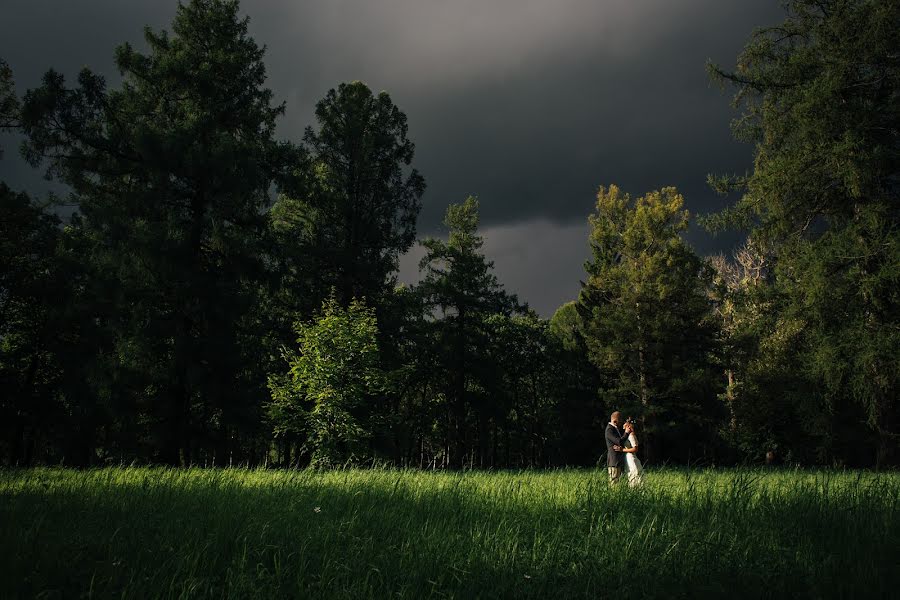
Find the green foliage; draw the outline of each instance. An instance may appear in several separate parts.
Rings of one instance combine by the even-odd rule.
[[[60,219],[36,204],[25,193],[14,193],[4,184],[0,184],[0,299],[0,460],[19,465],[63,460],[69,465],[87,465],[95,458],[94,441],[100,427],[108,422],[109,409],[102,394],[91,388],[103,366],[98,357],[108,346],[94,315],[103,302],[83,264],[82,253],[86,251],[77,220],[63,228]]]
[[[559,350],[549,332],[549,323],[530,311],[522,315],[494,314],[484,321],[491,340],[482,359],[489,368],[479,379],[486,393],[474,407],[486,426],[497,429],[496,437],[503,436],[501,441],[496,441],[489,465],[504,464],[508,466],[550,465],[557,457],[560,434],[559,393],[563,378],[559,368]],[[483,453],[491,444],[486,439],[478,441]]]
[[[479,220],[477,199],[469,196],[464,203],[449,206],[444,223],[449,231],[448,240],[428,239],[421,242],[427,251],[419,265],[425,276],[416,288],[426,314],[433,318],[430,324],[443,373],[441,377],[443,395],[447,405],[446,419],[443,427],[445,455],[444,460],[457,467],[462,465],[465,451],[475,445],[473,428],[468,425],[469,409],[475,407],[478,431],[483,439],[488,417],[487,401],[479,402],[478,397],[492,387],[486,382],[496,376],[487,357],[492,340],[488,319],[495,315],[507,316],[522,310],[516,297],[505,292],[492,271],[493,264],[480,252],[483,242],[477,231]],[[470,462],[474,460],[474,454],[469,455]],[[481,451],[485,450],[483,441]]]
[[[116,63],[123,77],[120,89],[107,90],[104,79],[84,69],[78,77],[78,87],[69,90],[60,74],[49,70],[41,87],[27,92],[21,113],[26,155],[35,164],[46,160],[49,172],[70,186],[92,248],[88,254],[98,278],[114,291],[113,302],[100,317],[114,338],[112,381],[138,376],[126,397],[147,429],[132,432],[131,438],[144,437],[159,459],[170,463],[191,462],[193,449],[200,440],[206,457],[222,461],[237,450],[231,444],[249,423],[258,422],[256,399],[263,393],[265,354],[261,342],[266,324],[257,310],[267,271],[262,252],[270,187],[297,161],[293,147],[273,141],[276,120],[284,108],[272,105],[272,93],[264,86],[263,50],[248,36],[246,19],[239,18],[237,1],[193,0],[178,7],[171,33],[146,30],[147,55],[126,44],[116,50]]]
[[[15,463],[29,464],[33,458],[34,438],[41,432],[47,433],[48,423],[60,422],[61,407],[54,397],[60,376],[54,350],[58,349],[56,325],[52,303],[65,288],[59,267],[55,259],[60,236],[59,220],[34,205],[26,194],[13,192],[5,184],[0,183],[0,301],[0,419],[5,440],[11,442],[5,453]]]
[[[351,82],[332,89],[316,104],[316,128],[307,128],[304,138],[310,153],[296,166],[295,174],[302,184],[281,194],[270,213],[278,277],[271,313],[278,321],[281,336],[294,315],[311,315],[325,296],[333,292],[339,302],[346,304],[354,297],[364,297],[378,316],[382,367],[385,372],[398,372],[403,369],[400,356],[408,307],[394,292],[399,254],[408,250],[414,241],[416,221],[425,187],[424,179],[411,167],[415,147],[409,137],[406,117],[385,91],[375,94],[362,82]],[[366,419],[371,423],[373,452],[393,454],[395,429],[402,426],[397,419],[394,393],[386,391],[383,396],[368,403]]]
[[[558,451],[563,464],[593,466],[605,451],[605,446],[597,444],[597,440],[602,440],[608,416],[615,408],[607,405],[598,393],[601,383],[600,371],[589,361],[585,333],[585,322],[580,314],[577,301],[570,301],[559,307],[549,321],[548,328],[549,344],[553,368],[557,374],[556,388],[552,392],[557,398],[557,411],[559,423]]]
[[[584,321],[584,335],[589,357],[602,373],[601,394],[606,405],[644,419],[645,438],[641,447],[652,447],[653,443],[669,445],[669,453],[685,454],[711,438],[719,406],[714,402],[718,377],[714,363],[715,341],[706,289],[711,272],[680,236],[688,224],[688,212],[682,209],[684,199],[673,187],[653,192],[634,200],[613,186],[598,191],[596,212],[590,216],[592,259],[584,265],[589,276],[579,296],[579,310]]]
[[[361,444],[369,434],[367,427],[356,418],[354,411],[366,398],[383,389],[386,380],[379,367],[376,318],[373,309],[354,299],[345,310],[333,296],[323,303],[321,313],[310,323],[298,322],[295,326],[298,337],[299,351],[294,353],[285,349],[284,355],[289,365],[287,376],[270,376],[269,384],[272,400],[268,406],[269,414],[276,435],[308,433],[312,451],[312,465],[329,467],[338,465],[349,459],[359,459],[364,450]]]
[[[895,461],[900,430],[900,413],[896,404],[900,366],[900,311],[898,307],[900,267],[898,174],[900,170],[900,146],[896,143],[900,116],[900,54],[900,5],[870,0],[788,1],[788,17],[782,24],[757,31],[739,57],[734,73],[711,66],[713,76],[738,86],[735,102],[744,112],[735,125],[735,135],[757,145],[753,174],[723,187],[745,192],[736,206],[719,217],[719,224],[749,226],[752,239],[771,249],[774,295],[780,298],[780,318],[795,334],[791,343],[799,376],[812,383],[805,404],[825,418],[816,419],[819,437],[840,439],[837,431],[864,421],[879,436],[878,460]],[[820,455],[837,459],[855,453],[851,444],[842,449],[820,445]],[[762,356],[766,338],[760,338],[758,356]]]
[[[560,306],[554,313],[549,322],[550,331],[568,351],[577,351],[582,348],[583,340],[583,330],[584,324],[578,311],[577,305],[577,301],[570,301]]]
[[[17,126],[19,119],[19,101],[15,93],[12,72],[7,63],[0,57],[0,132],[8,130]],[[3,151],[0,147],[0,159],[3,159]]]
[[[518,308],[516,297],[506,293],[492,271],[493,262],[487,260],[480,251],[484,241],[477,231],[479,223],[477,198],[469,196],[462,204],[449,205],[444,222],[449,231],[448,242],[432,238],[420,242],[427,252],[418,265],[425,275],[418,289],[429,305],[441,310],[449,322],[465,324],[465,319],[471,315],[484,315],[499,312],[510,313]]]
[[[392,101],[387,92],[373,93],[363,82],[340,84],[316,104],[317,129],[307,128],[304,139],[310,150],[309,161],[302,166],[309,184],[300,197],[284,196],[279,201],[280,221],[288,230],[303,231],[304,248],[314,273],[310,284],[318,289],[321,298],[333,287],[339,301],[346,303],[353,297],[365,297],[377,310],[393,287],[399,254],[409,249],[415,241],[415,226],[425,188],[424,178],[414,169],[404,175],[414,156],[414,144],[407,137],[407,117]]]
[[[386,92],[374,93],[361,81],[341,84],[319,101],[302,147],[274,140],[277,119],[285,112],[265,86],[264,50],[253,41],[235,0],[191,0],[179,5],[170,32],[145,30],[146,52],[125,44],[115,51],[122,82],[113,87],[86,68],[72,87],[52,69],[20,102],[7,64],[0,59],[0,130],[18,129],[25,135],[24,156],[66,186],[77,212],[66,226],[27,197],[0,184],[0,456],[3,463],[56,462],[78,464],[137,459],[177,464],[238,462],[333,465],[352,457],[451,468],[593,463],[602,451],[602,429],[613,408],[640,417],[645,462],[737,459],[720,451],[722,438],[745,459],[759,460],[767,450],[792,463],[886,464],[896,461],[900,427],[897,386],[900,369],[898,202],[900,5],[872,0],[789,0],[785,23],[755,32],[732,73],[711,66],[713,76],[738,86],[736,135],[756,145],[754,171],[742,177],[711,178],[717,190],[744,193],[734,207],[708,219],[711,227],[740,226],[751,234],[733,259],[701,260],[683,240],[689,218],[680,195],[671,187],[635,199],[602,187],[590,222],[592,255],[581,295],[546,322],[503,289],[482,249],[477,201],[472,198],[447,210],[448,238],[424,240],[421,284],[397,288],[398,256],[412,246],[425,183],[415,168],[406,117]],[[291,370],[281,373],[279,352],[298,335],[299,352],[283,351]]]
[[[769,451],[777,458],[791,463],[828,462],[826,454],[828,423],[821,405],[816,403],[816,382],[808,376],[798,358],[804,323],[788,316],[784,310],[784,298],[772,284],[772,259],[757,242],[751,242],[738,249],[730,261],[720,256],[711,261],[715,274],[710,296],[721,324],[720,335],[728,385],[721,396],[729,411],[729,422],[721,431],[729,442],[745,459],[758,461]]]

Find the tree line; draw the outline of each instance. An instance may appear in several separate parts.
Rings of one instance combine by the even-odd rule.
[[[495,468],[595,464],[603,455],[602,431],[613,408],[638,418],[645,462],[717,464],[770,461],[804,464],[896,465],[899,429],[897,395],[900,360],[898,209],[900,133],[900,6],[874,0],[792,0],[783,23],[753,32],[733,71],[709,64],[712,78],[737,87],[735,135],[755,145],[754,167],[743,176],[710,176],[711,185],[738,201],[703,220],[708,229],[739,229],[747,240],[732,256],[700,257],[682,238],[691,218],[677,189],[666,187],[634,197],[613,185],[600,188],[590,220],[590,254],[580,295],[544,320],[499,283],[483,250],[476,197],[447,208],[445,239],[425,238],[418,285],[397,285],[398,257],[413,245],[426,180],[417,172],[406,117],[386,92],[374,93],[362,82],[343,83],[323,96],[301,141],[278,141],[274,129],[285,108],[265,86],[264,50],[251,38],[236,0],[192,0],[179,6],[170,32],[145,29],[146,54],[126,43],[114,51],[122,82],[115,88],[86,68],[73,86],[51,69],[38,87],[17,96],[9,67],[0,60],[0,128],[23,134],[22,156],[67,187],[66,196],[38,199],[0,183],[0,458],[7,465],[58,463],[80,466],[135,460],[168,464],[329,466],[380,462],[425,468]],[[76,208],[64,222],[53,208],[62,203]]]

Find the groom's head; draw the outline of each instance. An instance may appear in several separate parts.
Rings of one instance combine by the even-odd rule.
[[[616,411],[611,414],[610,421],[614,426],[619,427],[620,421],[620,411]]]

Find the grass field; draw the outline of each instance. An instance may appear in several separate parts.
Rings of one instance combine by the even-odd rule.
[[[900,474],[810,471],[650,471],[643,489],[609,488],[604,470],[447,473],[387,470],[303,471],[117,468],[83,471],[44,469],[0,471],[0,597],[76,598],[81,597],[456,597],[611,597],[635,599],[646,597],[892,597],[900,587]]]

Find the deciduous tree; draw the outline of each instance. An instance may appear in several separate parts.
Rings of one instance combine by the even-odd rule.
[[[354,414],[361,402],[383,388],[386,380],[379,367],[376,318],[373,309],[354,299],[346,309],[332,297],[323,303],[321,313],[308,323],[296,323],[298,351],[284,350],[290,371],[285,375],[270,376],[269,384],[272,400],[268,406],[268,413],[276,435],[299,434],[307,436],[311,447],[311,461],[313,465],[323,467],[336,466],[348,460],[365,458],[367,454],[363,444],[371,429]]]

